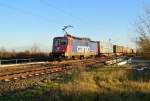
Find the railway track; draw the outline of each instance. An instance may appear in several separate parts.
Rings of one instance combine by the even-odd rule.
[[[73,69],[73,68],[84,67],[90,68],[91,67],[97,67],[104,66],[106,64],[110,65],[116,63],[117,61],[121,61],[123,59],[119,58],[114,60],[114,59],[111,60],[110,58],[109,60],[106,58],[95,58],[93,59],[89,59],[77,60],[73,60],[58,62],[54,61],[56,62],[47,62],[39,64],[33,64],[27,65],[23,65],[23,67],[21,67],[22,65],[18,67],[14,68],[10,68],[0,69],[0,82],[6,82],[13,81],[19,79],[24,79],[42,75],[49,74],[57,73]]]
[[[103,61],[106,61],[106,58],[98,58],[94,59],[89,59],[77,60],[63,61],[59,63],[60,62],[51,62],[42,64],[34,65],[29,65],[26,67],[23,68],[19,67],[21,68],[9,69],[4,69],[0,70],[0,81],[3,82],[3,81],[6,82],[13,81],[18,79],[22,79],[31,78],[31,77],[43,75],[48,74],[57,73],[73,69],[74,68],[76,68],[80,66],[83,67],[88,67],[99,66],[104,65]]]

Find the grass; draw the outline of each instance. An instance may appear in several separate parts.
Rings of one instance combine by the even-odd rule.
[[[129,69],[125,69],[121,67],[116,67],[118,68],[112,67],[106,67],[108,68],[104,68],[90,69],[86,71],[84,70],[80,70],[66,73],[61,76],[58,80],[52,81],[45,79],[41,81],[38,85],[23,90],[11,92],[6,93],[5,95],[1,95],[0,100],[3,101],[134,101],[132,100],[139,101],[149,101],[150,99],[150,77],[149,79],[150,72],[148,71],[141,73],[134,70]]]

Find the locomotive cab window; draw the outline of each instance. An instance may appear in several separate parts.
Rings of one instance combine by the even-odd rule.
[[[54,45],[57,46],[60,44],[60,40],[59,39],[55,39],[54,41]]]
[[[59,39],[55,39],[54,42],[55,47],[56,46],[63,45],[67,45],[68,41],[67,43],[67,39],[61,38]]]
[[[60,42],[61,45],[67,45],[67,39],[61,39]]]

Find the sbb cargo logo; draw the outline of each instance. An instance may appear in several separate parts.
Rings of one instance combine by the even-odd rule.
[[[77,46],[77,52],[90,52],[90,47],[84,46]]]

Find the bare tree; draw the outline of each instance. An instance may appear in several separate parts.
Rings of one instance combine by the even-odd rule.
[[[136,42],[138,46],[138,50],[142,53],[143,53],[144,56],[150,58],[150,8],[145,10],[145,14],[142,16],[140,16],[138,22],[136,24],[136,31],[137,31],[139,36],[138,37],[136,41]]]
[[[6,51],[4,47],[0,47],[0,57],[1,59],[5,57],[5,55]]]
[[[36,45],[38,44],[33,44],[33,46],[31,48],[31,53],[36,53],[40,52],[40,48]]]

